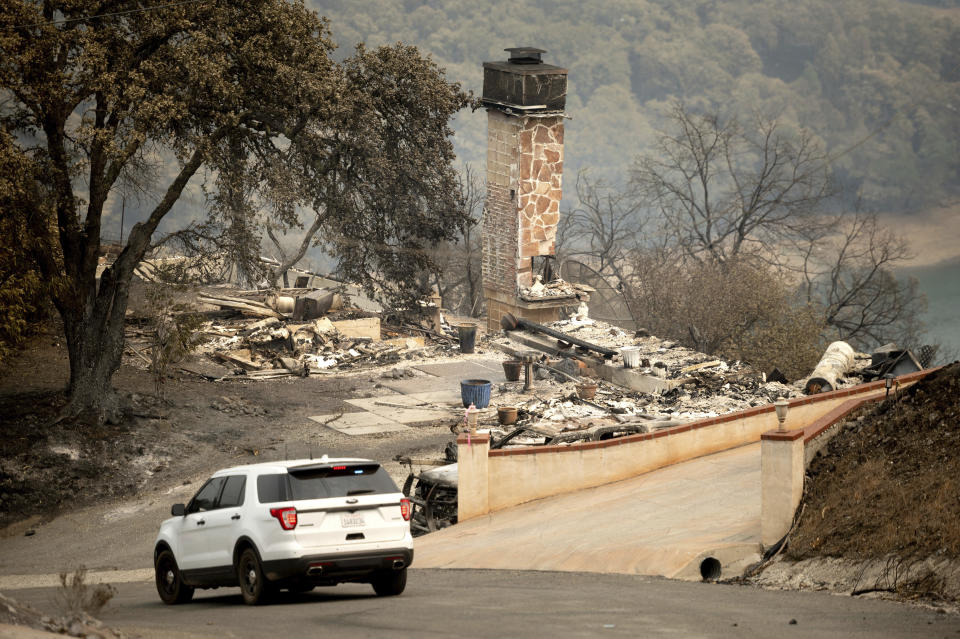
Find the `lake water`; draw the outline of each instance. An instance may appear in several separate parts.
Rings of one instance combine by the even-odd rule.
[[[940,343],[953,358],[960,358],[960,257],[936,265],[902,270],[901,275],[914,277],[918,280],[921,291],[927,295],[928,309],[923,318],[927,328],[926,343]]]

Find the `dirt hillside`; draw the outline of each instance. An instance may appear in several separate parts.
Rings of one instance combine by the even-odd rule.
[[[802,516],[790,539],[786,555],[793,560],[827,557],[862,560],[896,557],[900,560],[939,559],[960,560],[960,364],[953,363],[906,390],[891,394],[891,398],[867,409],[837,434],[809,465]]]

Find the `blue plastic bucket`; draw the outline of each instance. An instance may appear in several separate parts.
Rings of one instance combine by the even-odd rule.
[[[460,380],[463,407],[469,407],[471,403],[478,409],[486,408],[489,404],[491,396],[491,383],[489,380],[477,379]]]

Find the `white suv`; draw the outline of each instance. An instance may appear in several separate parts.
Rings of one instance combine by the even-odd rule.
[[[350,582],[370,582],[378,595],[398,595],[405,589],[407,568],[414,559],[409,521],[412,506],[380,464],[365,459],[328,459],[325,455],[322,459],[272,462],[234,467],[216,472],[186,505],[174,504],[171,510],[172,518],[163,521],[155,545],[154,557],[157,591],[165,604],[187,603],[196,589],[240,585],[245,603],[258,604],[279,588],[302,593],[316,586]]]

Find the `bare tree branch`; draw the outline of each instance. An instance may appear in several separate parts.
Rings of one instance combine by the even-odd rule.
[[[784,238],[807,227],[820,205],[833,194],[826,156],[805,130],[792,140],[780,133],[776,121],[757,118],[755,131],[746,130],[734,119],[724,122],[715,114],[694,114],[678,103],[671,116],[679,135],[662,135],[655,155],[639,159],[632,172],[631,185],[650,205],[661,212],[665,226],[690,258],[700,262],[707,259],[721,263],[747,253],[756,256],[776,256],[777,247]]]

